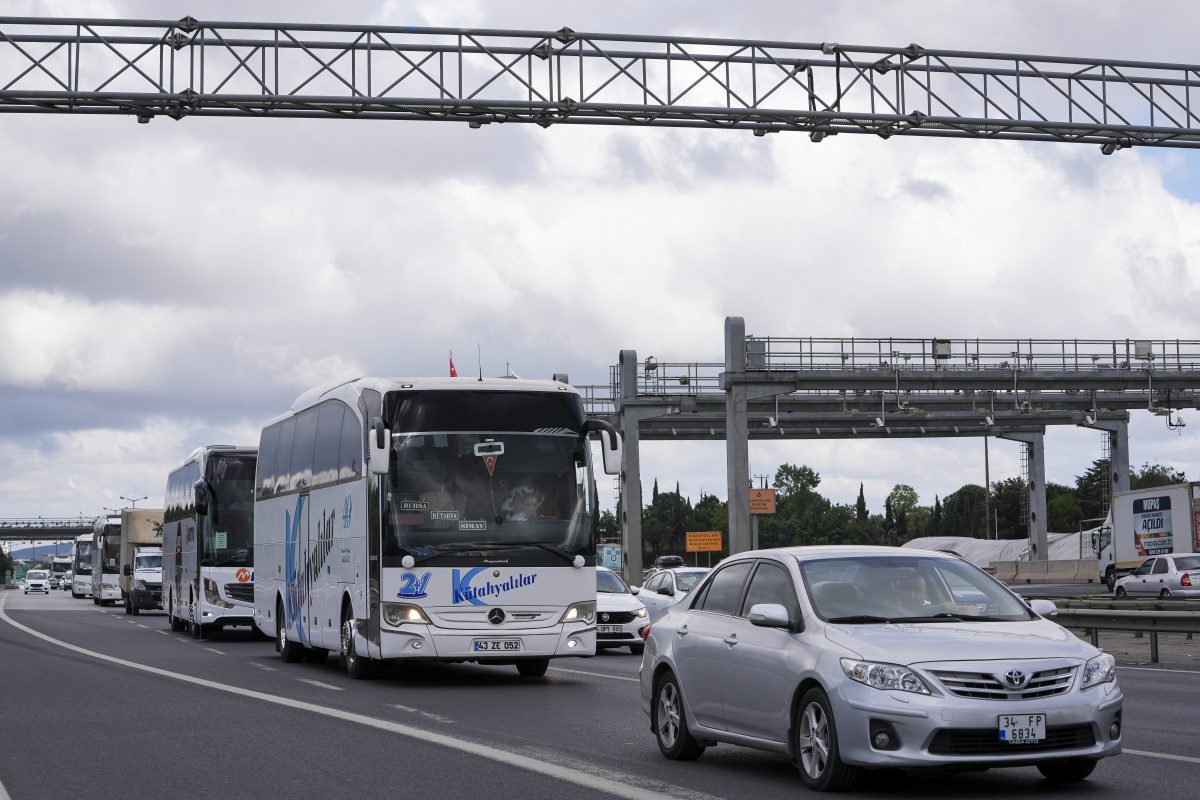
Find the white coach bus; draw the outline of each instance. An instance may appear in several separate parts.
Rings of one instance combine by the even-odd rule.
[[[306,391],[289,411],[265,425],[260,443],[254,523],[258,575],[255,585],[255,622],[264,634],[273,635],[283,660],[322,660],[334,649],[351,677],[365,677],[380,660],[423,659],[516,665],[522,676],[543,676],[552,657],[595,654],[595,544],[598,513],[588,434],[599,433],[607,473],[620,471],[621,441],[610,424],[585,419],[580,394],[563,382],[510,379],[362,379]]]
[[[106,606],[121,599],[119,583],[119,573],[121,518],[120,513],[96,519],[93,532],[91,548],[91,595],[94,604]]]
[[[92,543],[94,534],[90,532],[76,537],[72,547],[72,572],[71,593],[73,598],[77,599],[92,596]]]
[[[256,448],[213,445],[196,449],[168,477],[164,507],[162,577],[163,605],[173,632],[188,630],[194,638],[204,638],[209,631],[230,626],[253,626],[254,577],[253,494]]]

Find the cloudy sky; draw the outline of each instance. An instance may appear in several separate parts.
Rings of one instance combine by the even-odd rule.
[[[805,136],[561,126],[467,126],[407,122],[193,119],[138,125],[129,117],[2,115],[0,136],[0,517],[94,514],[144,494],[160,505],[167,472],[196,445],[256,442],[260,423],[286,409],[301,390],[324,380],[359,375],[442,375],[451,349],[461,371],[475,371],[478,345],[484,373],[545,377],[564,370],[576,384],[603,384],[623,347],[662,361],[722,361],[724,317],[742,315],[751,334],[789,337],[1200,339],[1198,159],[1181,151],[1125,151],[1107,158],[1090,146],[840,136],[814,147]],[[1000,51],[1195,63],[1196,4],[1080,0],[921,2],[520,2],[66,2],[7,0],[4,13],[16,15],[361,23],[717,36]],[[822,474],[824,494],[852,503],[861,481],[874,511],[894,483],[912,484],[924,503],[984,477],[981,441],[752,443],[752,474],[770,474],[781,462],[806,463]],[[723,445],[648,443],[643,450],[644,482],[725,496]],[[1178,433],[1144,412],[1133,415],[1131,461],[1160,461],[1200,478],[1200,417]],[[1100,453],[1100,433],[1074,429],[1047,434],[1049,479],[1070,484]],[[1018,474],[1017,444],[992,442],[992,480]]]

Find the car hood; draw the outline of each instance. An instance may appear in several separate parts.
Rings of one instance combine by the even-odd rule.
[[[830,624],[825,627],[826,638],[865,659],[910,665],[928,662],[1033,658],[1072,658],[1087,659],[1100,652],[1056,623],[1044,619],[1016,622],[842,625]]]
[[[644,605],[637,597],[626,593],[617,594],[613,593],[597,593],[597,612],[634,611]]]

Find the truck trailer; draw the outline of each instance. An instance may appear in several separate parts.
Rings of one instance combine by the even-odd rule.
[[[1134,570],[1149,557],[1177,553],[1200,552],[1200,481],[1113,493],[1107,522],[1099,529],[1096,545],[1100,578],[1112,591],[1118,578]]]

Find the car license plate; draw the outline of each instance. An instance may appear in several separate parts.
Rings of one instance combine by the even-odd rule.
[[[517,639],[475,639],[473,642],[473,650],[477,652],[516,652],[521,650],[521,640]]]
[[[1046,714],[1019,714],[1017,715],[1000,715],[998,719],[998,732],[1000,740],[1013,744],[1031,744],[1040,742],[1046,738]]]
[[[597,629],[599,633],[615,634],[623,632],[622,626],[616,625],[599,625]]]

